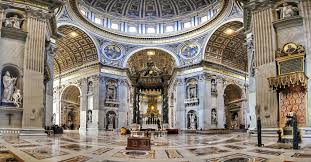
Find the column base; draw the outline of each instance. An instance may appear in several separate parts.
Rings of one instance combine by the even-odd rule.
[[[23,136],[47,136],[47,134],[46,134],[44,129],[42,128],[38,129],[34,129],[28,128],[30,129],[22,129],[20,130],[20,134],[18,135]]]

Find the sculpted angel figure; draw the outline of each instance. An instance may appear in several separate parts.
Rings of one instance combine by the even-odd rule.
[[[280,19],[286,18],[294,16],[298,15],[297,14],[298,8],[288,4],[289,3],[283,3],[283,6],[278,8],[278,9],[275,10],[280,11]]]

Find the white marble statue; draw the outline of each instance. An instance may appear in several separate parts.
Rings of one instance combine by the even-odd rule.
[[[217,84],[215,79],[212,79],[211,84],[211,90],[212,92],[216,92],[217,90],[217,86],[216,88]]]
[[[115,116],[115,114],[109,114],[108,117],[108,124],[113,124],[113,120]]]
[[[2,102],[12,102],[12,97],[14,90],[17,78],[12,77],[9,71],[6,71],[5,75],[3,77],[3,85],[4,89],[3,91]]]
[[[289,3],[283,3],[283,6],[278,8],[277,11],[280,11],[280,19],[286,18],[294,16],[298,15],[297,14],[298,8],[288,4]]]
[[[14,15],[13,17],[7,18],[6,17],[5,23],[5,27],[7,27],[19,29],[21,28],[21,24],[24,19],[18,18],[18,15]]]
[[[13,94],[12,96],[14,105],[18,106],[16,107],[19,108],[20,108],[22,102],[20,101],[22,101],[22,97],[20,89],[16,89]]]
[[[212,109],[211,116],[212,123],[217,123],[217,114],[215,109]]]
[[[90,109],[88,112],[88,122],[90,122],[91,124],[92,120],[92,111]]]
[[[195,129],[195,115],[194,114],[190,114],[189,118],[190,120],[190,129]]]

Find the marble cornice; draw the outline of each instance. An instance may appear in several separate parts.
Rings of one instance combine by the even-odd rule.
[[[25,10],[27,8],[32,8],[30,9],[41,11],[45,13],[49,13],[52,11],[53,13],[55,8],[60,7],[65,3],[60,3],[53,7],[52,5],[51,7],[51,3],[47,3],[48,2],[43,0],[16,0],[13,2],[10,0],[3,0],[1,1],[0,2],[0,8],[5,8],[3,9],[10,8],[16,8]],[[38,1],[44,2],[46,3],[42,3],[41,3]],[[55,2],[59,1],[60,0],[55,0]],[[52,1],[53,0],[48,0],[48,1]]]
[[[96,61],[96,62],[91,63],[87,65],[78,67],[73,69],[69,71],[64,72],[60,74],[55,74],[54,72],[55,76],[55,79],[58,79],[59,77],[63,77],[61,78],[68,76],[73,75],[77,73],[79,73],[79,71],[84,70],[91,68],[97,68],[99,73],[100,71],[100,66],[99,62]]]
[[[252,1],[246,4],[245,4],[244,8],[248,9],[252,12],[256,12],[256,11],[268,8],[273,7],[276,2],[277,4],[277,1],[275,0],[263,0],[259,2],[257,1]]]
[[[177,33],[174,35],[162,36],[148,37],[150,36],[140,37],[135,37],[135,35],[125,35],[125,33],[118,33],[111,30],[112,31],[105,30],[99,26],[94,24],[88,20],[80,13],[75,0],[67,0],[69,6],[67,7],[68,11],[69,14],[72,19],[81,25],[88,30],[96,33],[100,36],[105,37],[106,39],[124,43],[131,44],[166,44],[170,43],[181,42],[189,39],[190,38],[194,38],[201,35],[206,33],[213,26],[215,26],[224,20],[230,12],[232,7],[232,3],[228,3],[232,0],[224,0],[224,6],[222,10],[218,15],[208,23],[200,26],[192,30],[186,31],[183,33]]]

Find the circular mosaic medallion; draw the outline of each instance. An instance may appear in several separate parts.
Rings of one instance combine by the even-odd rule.
[[[103,51],[104,53],[107,57],[107,58],[115,60],[120,58],[122,54],[121,48],[116,45],[106,45],[108,46],[104,47]]]
[[[187,44],[183,47],[182,47],[181,51],[181,55],[185,58],[191,58],[195,56],[199,53],[199,46],[195,44],[191,43],[189,44]]]

